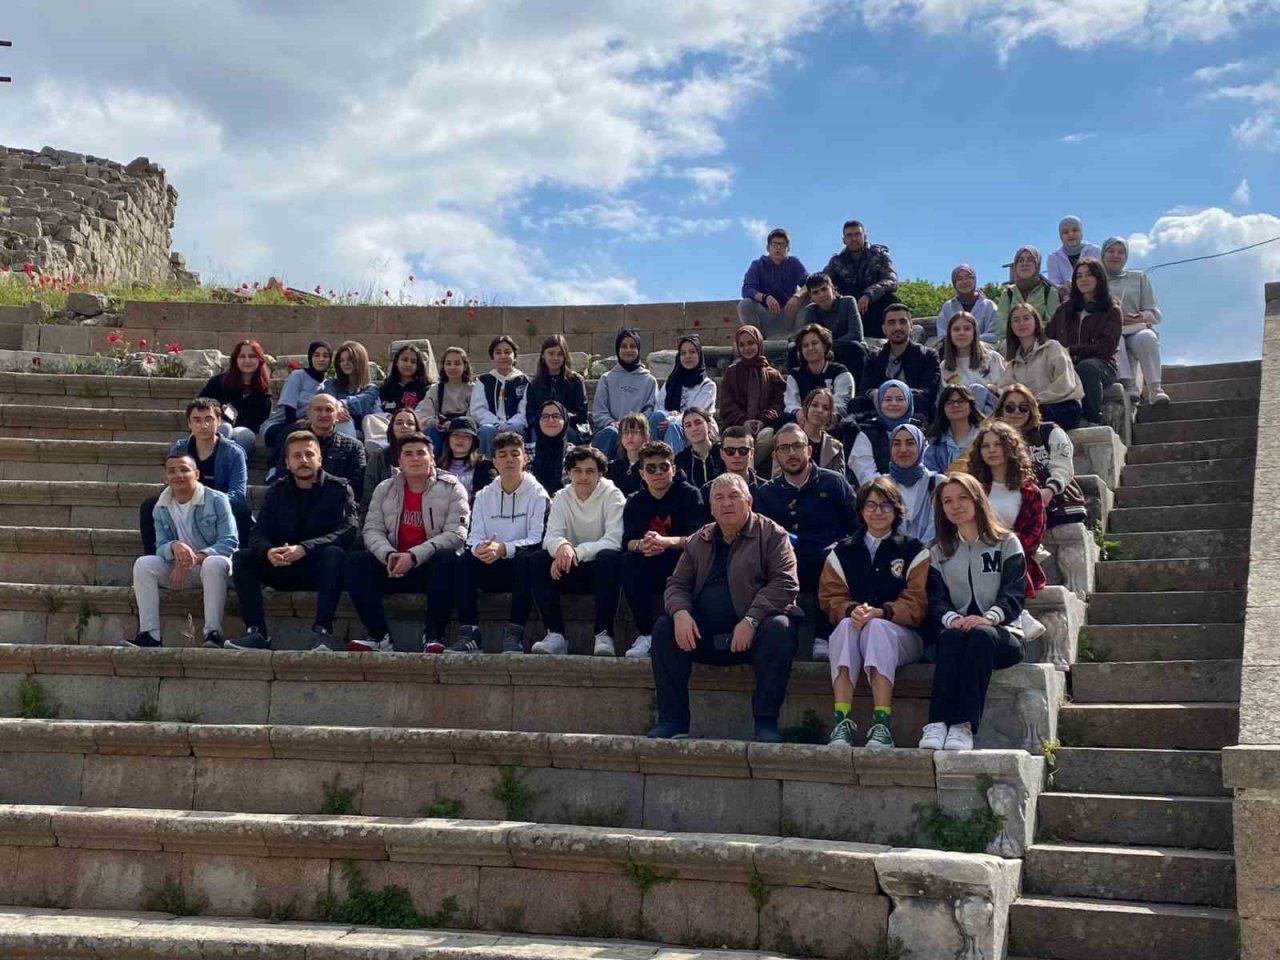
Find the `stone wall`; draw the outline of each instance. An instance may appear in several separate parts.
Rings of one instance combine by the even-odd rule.
[[[142,156],[125,165],[109,160],[46,147],[39,152],[0,146],[0,263],[21,271],[28,262],[40,275],[109,283],[136,281],[158,283],[191,279],[181,255],[169,251],[178,193],[167,181],[163,169]]]

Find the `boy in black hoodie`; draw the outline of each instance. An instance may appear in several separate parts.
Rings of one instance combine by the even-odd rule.
[[[672,449],[666,442],[656,441],[645,444],[639,451],[640,472],[645,486],[628,498],[623,514],[623,550],[620,570],[623,589],[639,635],[625,654],[629,659],[649,658],[654,618],[653,593],[662,588],[673,573],[688,537],[709,522],[709,515],[697,488],[677,478]]]

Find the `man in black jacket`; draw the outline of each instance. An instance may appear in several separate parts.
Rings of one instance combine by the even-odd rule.
[[[323,471],[332,476],[346,481],[351,488],[357,503],[361,500],[367,456],[363,445],[353,438],[337,432],[338,401],[332,396],[318,392],[311,399],[307,415],[310,425],[309,429],[319,443]],[[287,469],[287,450],[282,448],[278,468],[281,472]]]
[[[878,244],[869,244],[863,223],[850,219],[843,225],[842,236],[845,248],[830,259],[824,271],[831,278],[840,294],[856,297],[866,337],[882,337],[882,319],[887,307],[897,300],[898,279],[888,248]]]
[[[905,382],[912,390],[914,415],[926,423],[932,420],[941,379],[940,363],[937,351],[910,341],[912,323],[910,310],[905,304],[895,303],[886,308],[883,319],[884,333],[888,341],[879,352],[870,356],[865,366],[863,377],[855,383],[858,393],[851,405],[851,412],[855,414],[875,413],[874,400],[877,390],[886,380],[895,379]]]
[[[295,431],[285,440],[284,449],[289,475],[274,482],[267,492],[247,547],[234,553],[232,574],[247,634],[227,642],[229,646],[241,649],[271,649],[263,608],[262,585],[286,591],[316,589],[317,606],[310,649],[335,649],[331,631],[335,612],[342,590],[344,561],[358,530],[356,501],[347,482],[322,470],[320,443],[311,431]]]
[[[656,441],[645,444],[638,453],[643,487],[628,498],[623,514],[623,550],[620,561],[623,591],[635,621],[638,637],[625,654],[629,659],[649,658],[654,620],[653,593],[663,589],[674,570],[687,538],[708,522],[709,518],[698,489],[683,480],[677,481],[672,449],[666,442]]]

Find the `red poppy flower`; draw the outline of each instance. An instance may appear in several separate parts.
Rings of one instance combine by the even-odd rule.
[[[246,290],[250,288],[249,287],[248,283],[242,283],[241,288],[242,290]]]
[[[5,264],[0,264],[0,272],[8,273],[10,270],[9,266]]]
[[[31,360],[31,364],[36,367],[40,367],[42,362],[40,357],[34,355]]]
[[[446,290],[446,295],[445,293],[446,298],[450,298],[453,296],[453,292],[450,290]]]
[[[693,321],[693,326],[697,327],[701,327],[701,322],[698,318]]]
[[[260,285],[256,280],[253,284],[253,289],[258,289]]]
[[[171,354],[176,354],[181,352],[182,348],[180,344],[176,343],[171,343],[166,346],[166,351]]]
[[[112,331],[106,338],[108,343],[114,344],[119,342],[122,338],[120,334],[116,331]]]
[[[722,318],[723,323],[727,324],[731,322],[731,317],[728,315],[724,315]]]
[[[321,285],[317,284],[314,289],[315,294],[320,295],[322,291]]]
[[[147,346],[147,339],[139,339],[137,342],[138,350],[145,350]]]
[[[30,262],[25,262],[23,268],[25,273],[31,276],[34,272],[33,266]]]
[[[296,360],[290,360],[288,363],[288,368],[291,370],[296,370],[300,368],[300,363]]]

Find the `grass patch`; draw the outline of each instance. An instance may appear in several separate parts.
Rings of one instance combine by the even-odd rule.
[[[264,900],[259,900],[254,909],[254,916],[273,924],[289,922],[298,918],[298,904],[296,896],[286,902],[274,903]]]
[[[1099,519],[1093,523],[1091,530],[1093,538],[1100,551],[1100,559],[1104,561],[1118,558],[1120,541],[1108,538]]]
[[[154,699],[148,699],[143,701],[130,719],[133,722],[155,722],[159,717],[158,702]]]
[[[605,901],[603,905],[596,907],[585,901],[579,903],[576,914],[566,925],[565,933],[570,936],[595,939],[619,939],[625,934],[613,912],[611,899]]]
[[[771,889],[758,872],[753,872],[747,883],[747,890],[754,903],[758,912],[762,912],[771,897]]]
[[[341,786],[340,776],[336,774],[333,780],[322,784],[324,794],[320,810],[320,814],[331,815],[345,815],[355,813],[355,799],[359,789],[354,787],[347,788]]]
[[[19,717],[26,719],[48,719],[57,718],[58,710],[56,703],[49,696],[37,679],[32,676],[28,676],[22,682],[19,689]]]
[[[932,849],[968,853],[983,853],[1002,828],[1004,819],[997,815],[985,804],[973,810],[952,813],[934,804],[917,806],[917,834],[923,845]]]
[[[812,744],[827,744],[829,732],[819,715],[812,709],[805,710],[800,723],[781,730],[784,742]]]
[[[162,912],[177,916],[199,916],[208,906],[207,900],[201,897],[188,898],[181,884],[171,876],[167,876],[159,888],[144,892],[144,910]]]
[[[518,771],[512,767],[501,767],[498,781],[494,788],[493,795],[501,805],[508,820],[526,820],[528,811],[539,792],[526,784],[530,771]]]
[[[561,809],[563,822],[581,826],[620,827],[625,824],[627,817],[627,806],[624,802],[613,805],[584,805],[572,810],[566,803]]]
[[[418,812],[421,817],[430,818],[456,819],[463,817],[464,803],[458,799],[440,796],[436,796],[431,802],[423,805]]]
[[[638,890],[642,901],[649,891],[660,884],[671,882],[676,878],[673,874],[665,874],[657,869],[645,864],[638,864],[633,860],[629,860],[624,870],[627,877]]]
[[[389,885],[376,890],[370,887],[362,871],[350,860],[343,860],[340,871],[346,887],[345,896],[340,900],[330,895],[321,896],[317,901],[317,917],[324,922],[372,926],[393,929],[414,929],[465,925],[459,902],[455,896],[444,897],[438,910],[430,913],[423,913],[417,910],[407,889],[397,885]]]

